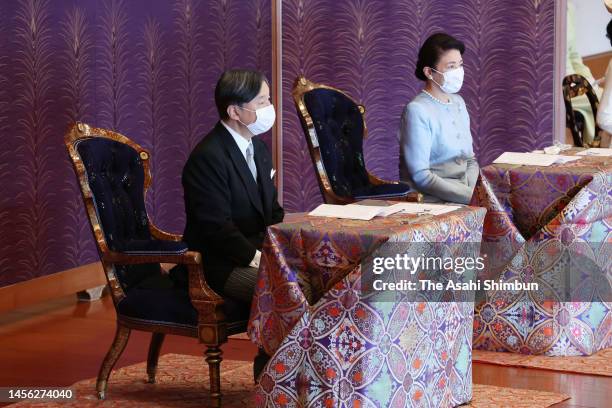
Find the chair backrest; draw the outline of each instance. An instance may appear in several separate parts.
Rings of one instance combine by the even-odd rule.
[[[294,85],[293,96],[297,111],[300,118],[322,194],[326,203],[340,203],[353,201],[353,191],[369,185],[369,177],[365,165],[363,150],[363,139],[368,135],[364,117],[365,108],[357,103],[343,92],[332,87],[313,83],[303,77],[299,77]]]
[[[75,170],[97,246],[101,258],[111,251],[126,252],[138,250],[142,243],[147,242],[151,239],[148,216],[145,205],[145,192],[151,182],[148,160],[150,153],[123,135],[104,129],[94,128],[80,122],[71,127],[65,138],[65,143]],[[159,265],[114,265],[121,287],[127,291],[147,277],[159,273]]]
[[[563,81],[563,95],[566,112],[566,127],[570,129],[574,141],[574,145],[580,147],[599,147],[601,140],[600,130],[595,121],[595,132],[593,142],[587,143],[583,140],[582,133],[578,127],[576,116],[572,106],[572,98],[586,94],[590,104],[594,120],[596,119],[599,102],[598,98],[588,80],[582,76],[577,74],[573,74],[565,77]]]

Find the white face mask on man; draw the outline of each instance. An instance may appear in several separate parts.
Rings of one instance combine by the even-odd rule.
[[[274,107],[272,104],[265,107],[254,110],[238,106],[238,108],[252,112],[256,113],[256,120],[252,123],[248,125],[239,120],[240,123],[247,127],[250,132],[254,135],[258,135],[266,132],[271,129],[274,124],[276,116]]]
[[[449,94],[453,94],[459,92],[462,86],[464,78],[464,69],[462,66],[445,72],[444,73],[437,70],[433,68],[430,69],[442,75],[444,79],[444,83],[441,85],[433,79],[433,75],[430,79],[439,86],[442,91]]]

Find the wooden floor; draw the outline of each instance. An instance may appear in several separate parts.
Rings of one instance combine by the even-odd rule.
[[[82,379],[94,377],[114,335],[114,311],[110,297],[90,303],[76,302],[75,297],[68,297],[41,305],[0,315],[0,387],[13,386],[67,386]],[[512,368],[475,363],[473,369],[473,378],[475,383],[558,392],[570,395],[571,399],[554,407],[612,407],[612,379],[604,377],[561,373],[534,369]],[[133,332],[127,347],[117,365],[125,366],[146,360],[149,334]],[[179,353],[195,355],[202,355],[203,348],[193,339],[168,336],[161,353]],[[249,340],[232,339],[224,347],[224,359],[251,360],[257,350]]]

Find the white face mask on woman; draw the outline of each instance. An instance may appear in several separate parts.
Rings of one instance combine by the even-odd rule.
[[[254,111],[243,107],[237,106],[240,108],[252,112],[256,113],[256,120],[252,123],[247,125],[240,121],[240,122],[247,127],[250,132],[254,135],[258,135],[266,132],[271,129],[275,121],[275,110],[273,105],[269,105],[258,109]]]
[[[444,76],[444,83],[441,85],[434,80],[432,75],[430,79],[439,86],[442,91],[449,94],[453,94],[459,92],[462,86],[464,78],[464,67],[459,67],[442,73],[433,68],[430,68],[434,71]]]

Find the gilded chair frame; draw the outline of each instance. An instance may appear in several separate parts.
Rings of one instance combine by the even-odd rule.
[[[566,127],[570,129],[575,146],[580,147],[599,147],[601,144],[601,138],[600,129],[596,121],[597,113],[599,106],[599,101],[591,85],[587,79],[578,74],[567,75],[563,80],[563,97],[566,113]],[[595,134],[591,143],[586,143],[580,137],[573,110],[571,99],[586,94],[589,101],[595,122]]]
[[[326,85],[312,82],[303,76],[299,76],[295,81],[292,93],[293,99],[304,131],[308,136],[306,137],[309,150],[321,192],[325,203],[332,204],[346,204],[353,203],[357,200],[351,197],[341,197],[334,192],[329,178],[323,162],[317,134],[313,120],[308,110],[304,101],[304,95],[309,92],[315,89],[328,89],[339,93],[343,95],[353,102],[358,108],[361,116],[364,132],[363,138],[367,139],[368,129],[365,120],[365,106],[358,103],[346,93],[336,88]],[[366,169],[370,183],[373,185],[390,184],[399,184],[399,182],[389,181],[381,179],[372,174]],[[412,192],[405,197],[394,198],[393,200],[418,201],[422,201],[422,195],[416,192]]]
[[[117,314],[117,327],[114,340],[101,366],[96,385],[99,399],[105,399],[108,379],[116,362],[126,346],[131,330],[153,332],[147,362],[148,382],[154,383],[160,350],[166,334],[194,337],[207,347],[205,354],[210,372],[211,399],[214,406],[221,406],[220,373],[220,364],[222,360],[221,344],[227,341],[228,329],[222,307],[224,303],[222,297],[212,290],[205,281],[200,253],[193,251],[187,251],[181,254],[163,255],[130,255],[110,250],[105,237],[94,203],[94,198],[89,186],[85,166],[77,150],[78,143],[83,140],[96,137],[107,138],[130,146],[139,154],[144,170],[144,195],[151,184],[151,177],[149,161],[150,155],[148,151],[121,134],[101,128],[95,128],[83,123],[74,123],[65,136],[65,143],[73,165],[83,197],[87,213],[115,307],[126,295],[117,277],[115,265],[159,263],[182,264],[186,266],[188,273],[190,301],[198,314],[198,327],[176,324],[167,324],[138,320]],[[183,236],[166,232],[157,228],[149,217],[150,232],[153,238],[162,240],[181,241]],[[230,334],[244,331],[246,323],[229,328]]]

